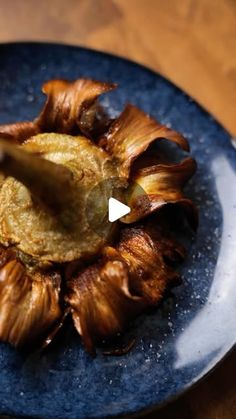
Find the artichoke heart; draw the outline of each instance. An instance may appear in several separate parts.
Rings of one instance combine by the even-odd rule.
[[[108,192],[103,186],[103,179],[113,178],[117,176],[116,166],[112,164],[106,152],[84,137],[80,136],[75,137],[63,134],[46,133],[36,135],[19,147],[26,151],[36,154],[40,157],[66,167],[72,174],[69,197],[66,202],[66,191],[61,191],[65,196],[64,205],[60,212],[50,211],[38,202],[31,193],[29,189],[20,182],[12,177],[7,177],[3,182],[0,192],[0,230],[1,242],[5,245],[16,245],[18,249],[34,257],[39,257],[42,261],[65,262],[90,256],[98,252],[109,236],[113,227],[108,221],[106,216],[107,208]],[[95,201],[92,209],[93,217],[103,218],[102,234],[98,234],[89,226],[86,204],[88,196],[95,184],[100,186],[100,201],[105,205],[99,207]]]

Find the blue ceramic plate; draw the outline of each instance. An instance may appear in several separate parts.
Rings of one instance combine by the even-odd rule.
[[[195,383],[217,364],[234,345],[236,340],[236,259],[235,255],[236,239],[236,150],[232,147],[229,136],[215,120],[185,94],[163,78],[143,67],[117,57],[79,48],[61,45],[26,43],[0,45],[0,123],[33,118],[39,112],[44,99],[39,89],[44,81],[53,78],[74,79],[80,77],[86,77],[117,82],[121,88],[105,97],[104,104],[117,113],[128,102],[132,102],[165,123],[182,132],[190,141],[192,153],[198,163],[198,172],[188,187],[188,193],[200,208],[200,224],[198,233],[189,246],[189,257],[182,268],[183,282],[156,312],[141,316],[129,333],[137,338],[137,344],[129,354],[121,357],[105,357],[100,352],[94,360],[85,351],[78,336],[71,327],[65,334],[64,340],[42,354],[23,357],[8,345],[0,345],[0,412],[14,415],[35,416],[42,418],[101,418],[134,413],[165,403]]]

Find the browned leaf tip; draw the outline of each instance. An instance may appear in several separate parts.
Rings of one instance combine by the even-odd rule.
[[[129,352],[130,352],[133,347],[134,347],[135,343],[135,339],[131,339],[127,344],[120,346],[122,345],[116,345],[115,347],[108,349],[103,350],[103,354],[109,356],[121,356],[125,355]]]
[[[27,121],[23,122],[19,122],[10,124],[3,125],[0,125],[0,138],[8,138],[9,141],[15,143],[21,144],[24,140],[30,137],[39,133],[39,128],[36,122],[34,121]]]

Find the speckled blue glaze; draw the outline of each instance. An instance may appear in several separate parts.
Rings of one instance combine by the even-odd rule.
[[[112,56],[74,47],[46,44],[22,44],[0,45],[0,123],[33,118],[38,112],[44,99],[40,91],[41,84],[46,80],[59,77],[73,79],[83,76],[119,83],[120,88],[102,101],[115,112],[120,111],[126,102],[132,102],[153,115],[163,122],[182,132],[190,141],[192,152],[198,163],[198,172],[188,187],[188,193],[200,207],[200,224],[197,236],[191,240],[188,259],[182,267],[183,282],[156,312],[140,317],[128,334],[137,337],[137,345],[130,353],[119,358],[106,357],[99,353],[96,359],[92,359],[83,349],[79,336],[70,328],[65,332],[64,341],[42,353],[24,357],[4,343],[0,347],[0,412],[14,415],[35,416],[42,418],[98,418],[132,413],[164,403],[187,388],[206,373],[232,348],[236,340],[236,260],[235,256],[236,236],[236,150],[232,147],[229,136],[213,119],[185,94],[158,75],[138,65]]]

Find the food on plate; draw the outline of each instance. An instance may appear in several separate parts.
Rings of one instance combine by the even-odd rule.
[[[195,171],[197,166],[193,158],[188,157],[179,163],[170,162],[161,152],[154,151],[148,154],[151,145],[163,139],[176,144],[185,151],[189,151],[188,142],[181,134],[163,125],[133,105],[128,104],[118,118],[110,118],[98,100],[99,96],[115,88],[116,84],[80,79],[74,82],[55,80],[45,83],[42,90],[48,96],[45,105],[39,116],[33,121],[20,122],[0,126],[0,169],[1,173],[0,204],[0,339],[21,348],[31,348],[47,345],[63,325],[65,317],[70,313],[76,329],[81,336],[86,348],[91,354],[95,354],[95,348],[102,340],[113,337],[126,329],[130,321],[149,307],[156,306],[179,276],[173,267],[185,257],[185,249],[171,236],[167,213],[170,205],[180,210],[193,230],[197,227],[197,211],[192,201],[184,195],[183,188]],[[108,221],[108,201],[114,195],[131,207],[131,212],[113,224]]]

